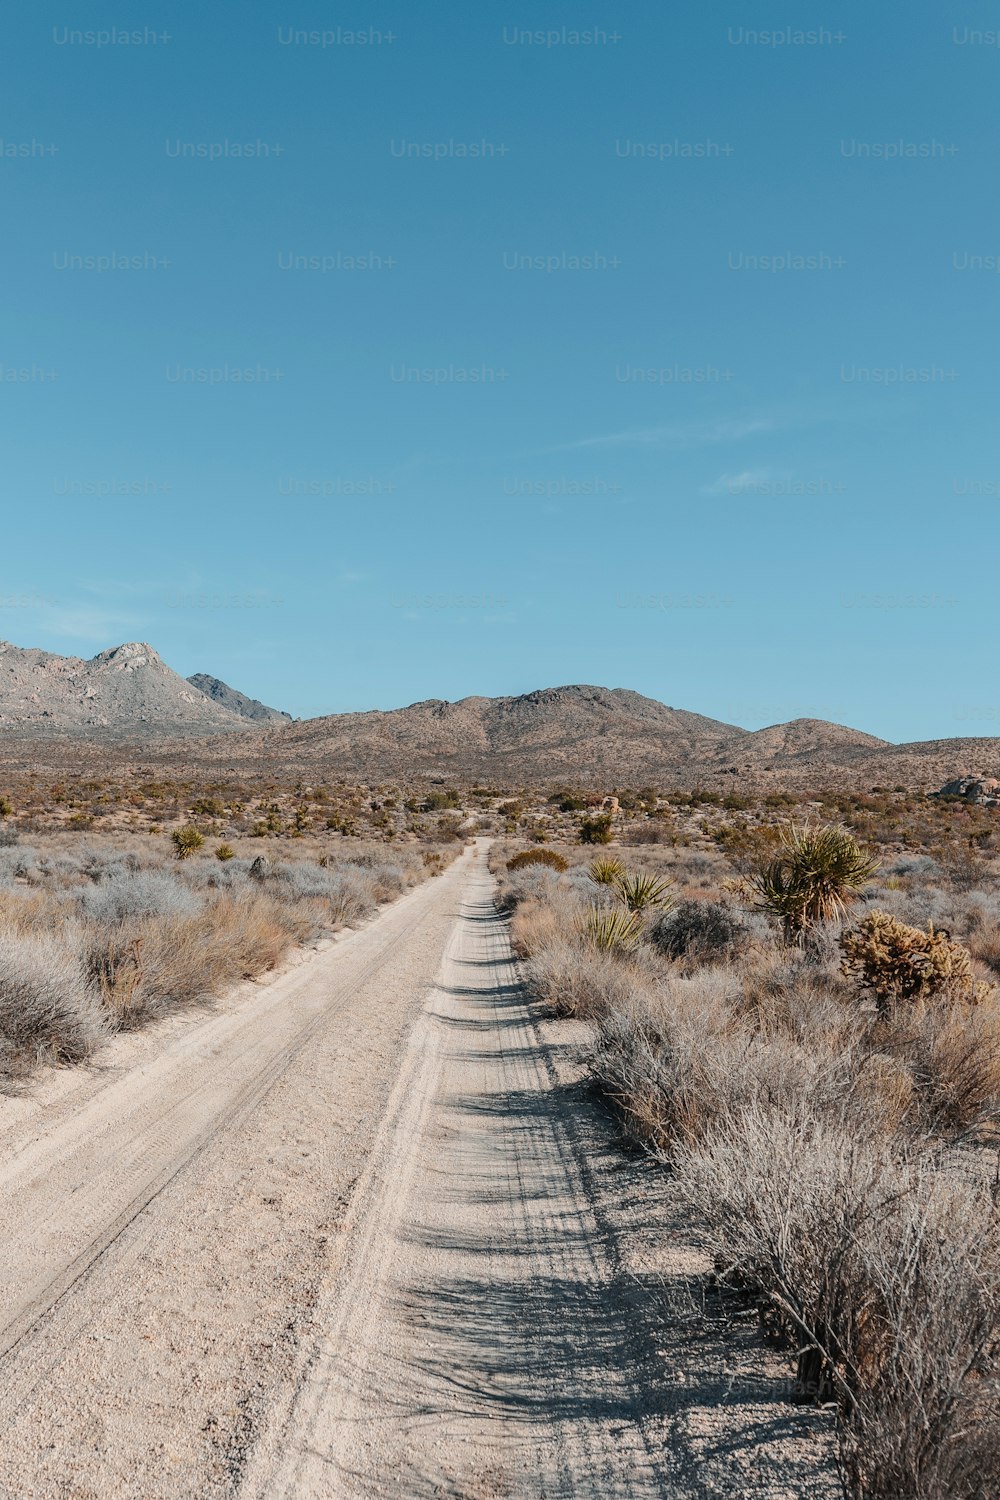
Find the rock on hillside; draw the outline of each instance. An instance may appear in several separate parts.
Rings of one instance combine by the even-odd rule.
[[[150,737],[204,735],[245,727],[244,721],[232,711],[213,702],[167,666],[150,645],[131,642],[103,651],[91,659],[67,657],[0,641],[0,731],[5,737],[134,739]]]
[[[937,792],[930,795],[941,798],[959,798],[979,805],[994,806],[1000,804],[1000,779],[989,777],[964,776],[947,783]]]
[[[292,722],[292,716],[284,712],[271,708],[231,687],[220,679],[203,673],[198,673],[188,677],[187,681],[214,702],[247,720],[264,724],[268,723],[281,724]]]

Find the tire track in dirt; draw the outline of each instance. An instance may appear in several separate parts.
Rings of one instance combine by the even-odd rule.
[[[518,981],[506,931],[493,906],[493,882],[481,864],[470,885],[436,985],[411,1038],[376,1149],[355,1199],[348,1251],[317,1315],[322,1331],[285,1409],[276,1413],[244,1480],[242,1500],[419,1500],[447,1496],[457,1500],[562,1500],[585,1496],[630,1500],[698,1493],[680,1483],[670,1451],[668,1418],[649,1364],[656,1354],[632,1287],[623,1276],[547,1053]]]
[[[210,1017],[184,1031],[143,1066],[112,1077],[77,1110],[28,1126],[0,1164],[0,1357],[11,1354],[28,1332],[161,1192],[222,1131],[259,1103],[342,1002],[379,971],[398,947],[412,940],[432,910],[453,899],[468,867],[468,855],[438,880],[428,881],[396,902],[368,927],[346,936],[314,959],[281,975],[237,1008]],[[5,1381],[0,1418],[10,1407],[11,1384]]]

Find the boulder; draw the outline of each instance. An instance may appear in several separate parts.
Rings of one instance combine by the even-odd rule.
[[[1000,804],[1000,779],[989,777],[963,776],[947,783],[933,796],[942,797],[959,797],[966,801],[980,805],[994,806]]]

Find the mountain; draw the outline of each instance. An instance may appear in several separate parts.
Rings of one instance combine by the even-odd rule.
[[[203,673],[198,673],[188,677],[187,681],[214,702],[247,720],[262,723],[282,724],[292,722],[292,716],[284,712],[271,708],[231,687],[220,679]]]
[[[510,782],[556,782],[631,785],[676,778],[679,783],[707,782],[732,773],[752,779],[778,769],[798,768],[807,776],[882,750],[886,741],[839,725],[808,719],[753,732],[665,704],[626,689],[571,685],[498,698],[470,697],[454,702],[428,699],[397,710],[349,713],[299,721],[280,731],[280,740],[259,734],[225,742],[214,755],[233,767],[263,769],[276,757],[284,770],[315,777],[346,776],[362,779],[415,776],[448,776]]]
[[[59,738],[117,740],[212,734],[243,728],[239,715],[216,703],[168,667],[149,644],[132,642],[103,651],[88,660],[0,642],[0,735],[7,739]]]
[[[807,718],[752,731],[667,705],[627,689],[574,684],[510,696],[421,701],[396,710],[347,713],[295,721],[203,673],[185,681],[145,643],[126,643],[85,660],[0,643],[0,755],[7,765],[121,767],[149,764],[246,776],[339,778],[376,782],[388,779],[472,778],[507,786],[536,783],[611,786],[644,785],[799,788],[903,785],[932,791],[958,775],[1000,776],[1000,739],[953,739],[898,746],[842,725]]]
[[[666,764],[713,756],[746,731],[657,702],[629,690],[577,685],[537,691],[514,697],[470,697],[454,702],[427,700],[397,710],[350,713],[299,721],[281,732],[281,764],[301,770],[354,776],[448,774],[489,778],[599,778],[654,773]],[[266,755],[268,745],[258,737],[257,749]]]

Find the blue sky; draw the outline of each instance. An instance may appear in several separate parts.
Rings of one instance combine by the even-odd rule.
[[[4,506],[0,638],[84,656],[126,639],[147,639],[183,674],[203,669],[300,716],[580,681],[626,687],[751,728],[799,715],[837,719],[897,740],[997,732],[995,547],[1000,484],[997,408],[999,11],[989,5],[740,3],[484,4],[138,3],[9,6],[1,19],[4,330],[0,344]]]

